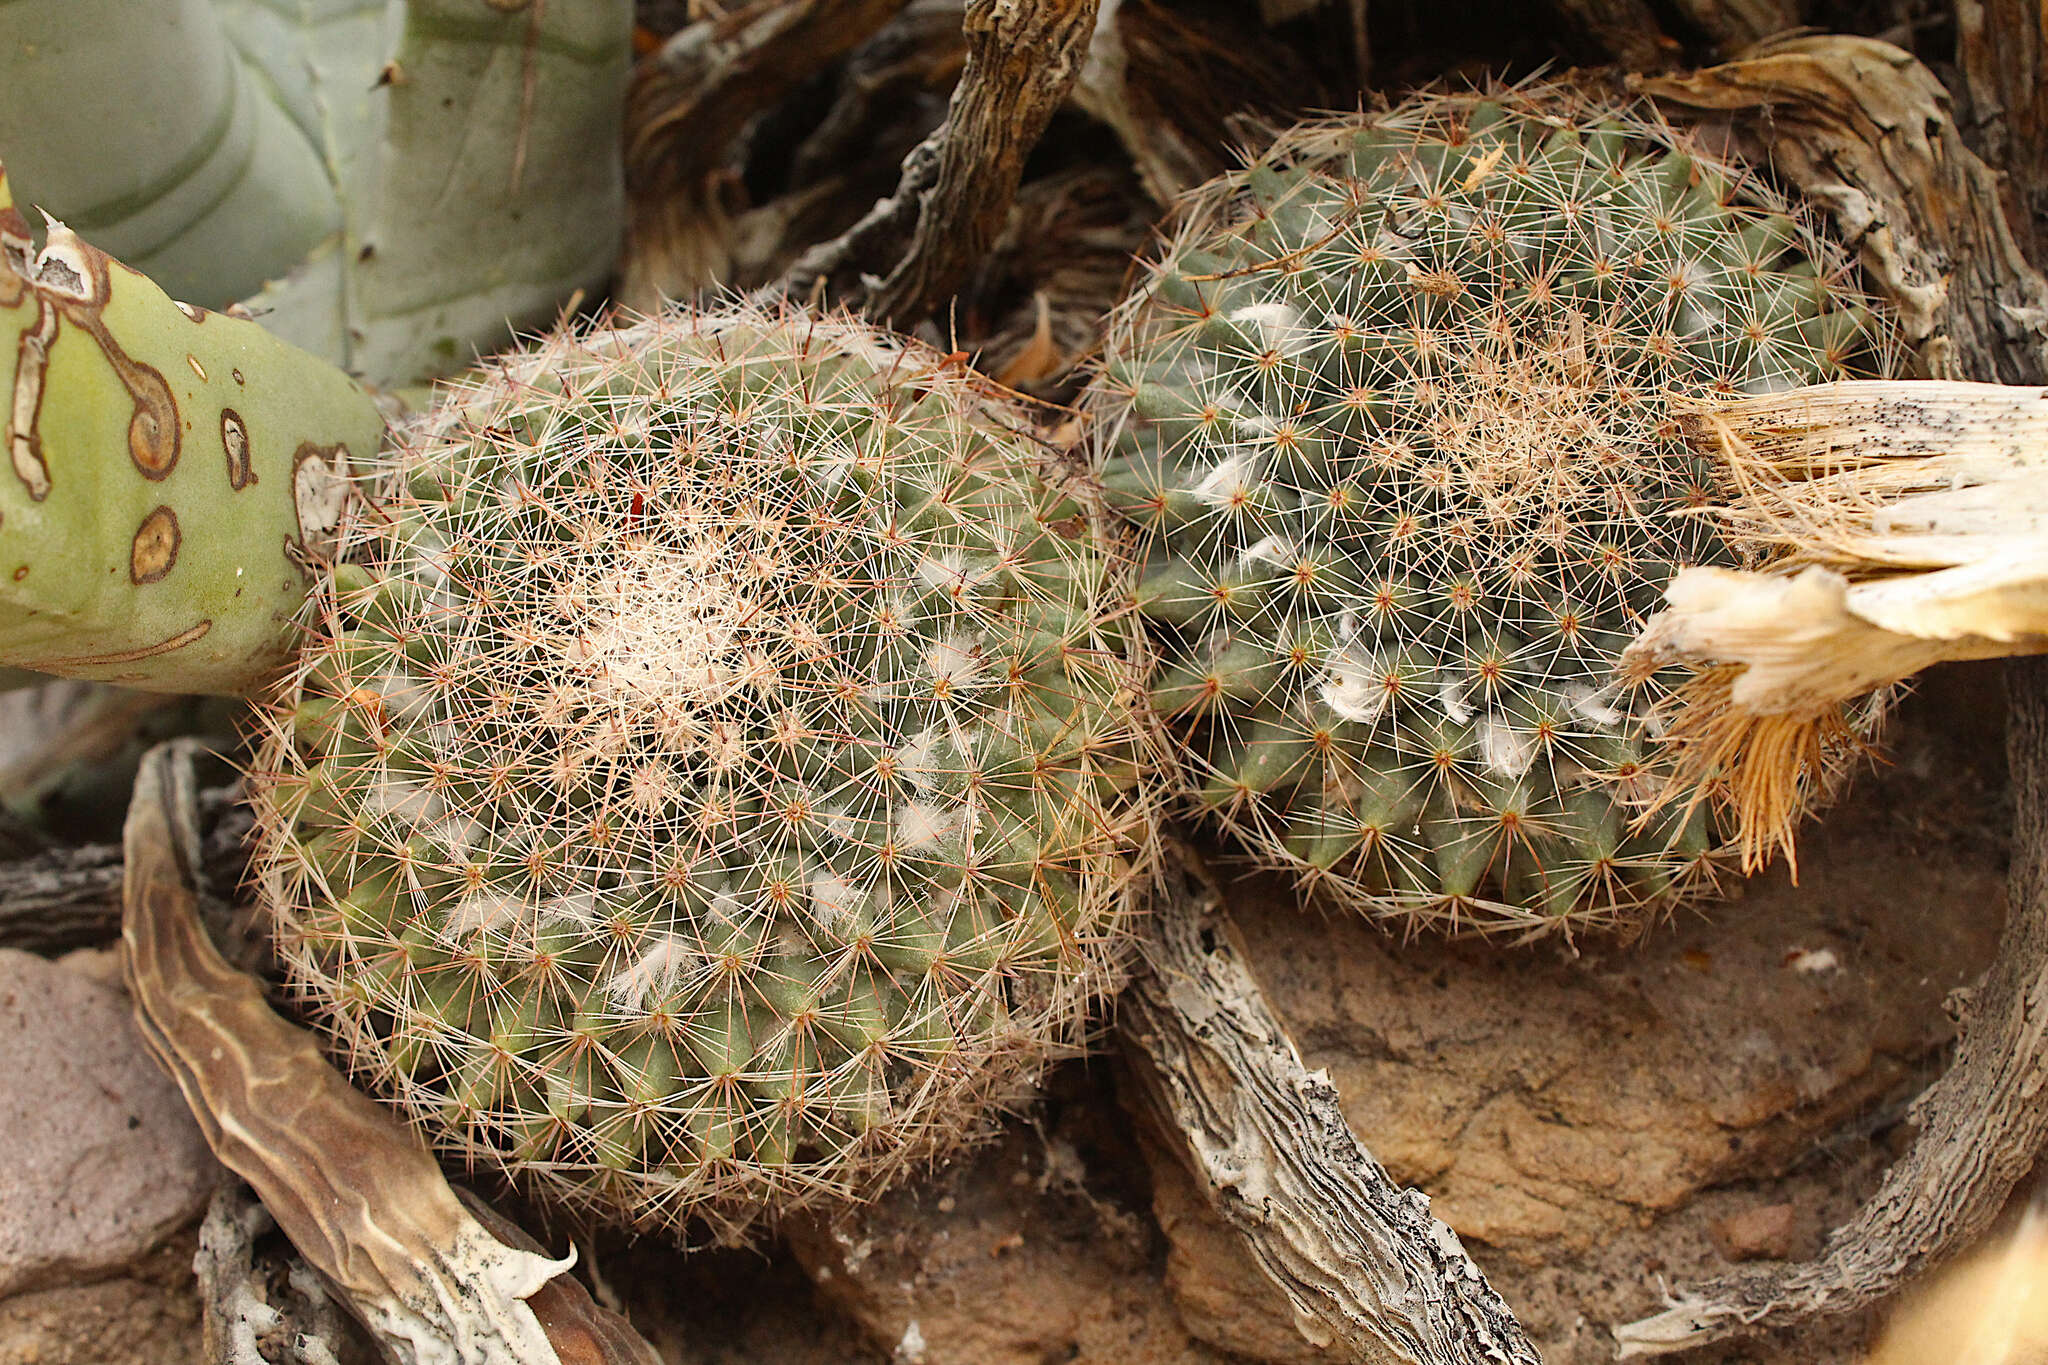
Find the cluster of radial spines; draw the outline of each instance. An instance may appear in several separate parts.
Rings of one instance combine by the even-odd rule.
[[[1085,1007],[1119,969],[1128,884],[1150,841],[1134,743],[1138,685],[1107,611],[1121,595],[1082,508],[1040,477],[1022,418],[932,353],[853,323],[737,309],[554,337],[453,392],[376,477],[382,498],[312,615],[302,666],[275,707],[259,766],[264,879],[297,989],[363,1076],[394,1099],[438,1146],[615,1217],[650,1225],[701,1219],[725,1234],[823,1195],[869,1194],[904,1165],[972,1136],[1027,1071],[1075,1041]]]
[[[1115,315],[1092,396],[1100,476],[1113,506],[1138,527],[1146,559],[1136,599],[1160,662],[1151,698],[1186,748],[1193,797],[1260,857],[1326,886],[1356,908],[1413,922],[1516,931],[1628,921],[1713,877],[1716,852],[1708,802],[1643,818],[1664,764],[1653,715],[1670,679],[1623,687],[1614,664],[1676,567],[1725,555],[1705,519],[1684,515],[1710,501],[1712,476],[1679,442],[1673,400],[1818,382],[1872,362],[1874,329],[1841,257],[1763,188],[1632,112],[1590,106],[1567,90],[1525,90],[1491,96],[1423,96],[1382,114],[1304,125],[1243,169],[1195,193],[1148,279]]]

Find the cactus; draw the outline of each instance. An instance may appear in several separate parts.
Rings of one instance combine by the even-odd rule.
[[[1641,820],[1671,756],[1655,743],[1655,713],[1671,679],[1619,683],[1614,664],[1675,566],[1726,559],[1706,520],[1671,514],[1706,503],[1712,475],[1679,441],[1671,403],[1688,395],[1763,391],[1839,375],[1876,345],[1871,315],[1844,284],[1845,260],[1770,193],[1667,129],[1561,88],[1420,96],[1386,113],[1308,124],[1193,196],[1150,276],[1114,316],[1092,395],[1099,472],[1112,502],[1136,527],[1146,561],[1136,599],[1161,662],[1150,695],[1187,750],[1187,794],[1262,859],[1314,879],[1360,910],[1414,922],[1519,930],[1625,921],[1709,878],[1720,838],[1708,802],[1680,802]]]
[[[277,334],[383,387],[403,386],[460,368],[525,327],[550,321],[576,291],[600,287],[614,266],[624,214],[620,133],[632,11],[628,0],[322,0],[74,0],[0,7],[0,149],[12,162],[23,198],[67,219],[86,240],[147,272],[176,298],[218,309],[243,301]]]
[[[859,323],[733,307],[554,337],[489,367],[398,438],[350,558],[312,610],[300,663],[269,710],[256,797],[262,879],[294,985],[365,1081],[392,1096],[446,1153],[515,1171],[542,1192],[646,1226],[702,1216],[726,1234],[824,1195],[862,1195],[976,1130],[1018,1077],[1075,1039],[1083,1007],[1117,972],[1128,887],[1150,841],[1133,745],[1139,690],[1105,609],[1120,593],[1088,510],[1045,480],[1023,417],[962,369]]]
[[[39,254],[0,169],[0,317],[15,340],[0,362],[8,393],[7,462],[0,479],[0,660],[12,666],[157,690],[237,692],[281,667],[292,647],[294,614],[335,547],[351,465],[376,453],[385,425],[371,398],[341,372],[245,321],[175,303],[149,281],[53,223]]]

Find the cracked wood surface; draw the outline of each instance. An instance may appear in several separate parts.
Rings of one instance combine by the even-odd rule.
[[[2014,226],[2037,260],[2048,235],[2048,7],[2039,0],[1956,0],[1957,61],[1968,98],[1970,127],[1985,158],[2007,176],[2020,221]]]
[[[1748,159],[1770,165],[1831,217],[1841,238],[1857,251],[1868,278],[1894,305],[1903,339],[1927,376],[2020,384],[2048,382],[2048,282],[2023,254],[2002,207],[1998,174],[1967,147],[1956,124],[1947,94],[1933,73],[1903,50],[1871,39],[1819,35],[1763,44],[1738,60],[1689,74],[1640,82],[1640,88],[1674,116],[1695,121],[1726,119]]]
[[[1360,1365],[1536,1365],[1540,1356],[1450,1228],[1432,1216],[1426,1195],[1397,1185],[1348,1126],[1327,1073],[1310,1071],[1252,975],[1218,891],[1180,859],[1169,858],[1168,884],[1148,947],[1149,969],[1124,997],[1120,1026],[1124,1049],[1169,1132],[1182,1135],[1185,1158],[1213,1207],[1244,1237],[1257,1262],[1293,1305],[1297,1326],[1308,1340]]]

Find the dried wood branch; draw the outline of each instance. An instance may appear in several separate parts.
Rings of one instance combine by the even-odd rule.
[[[1431,1215],[1425,1194],[1396,1185],[1348,1125],[1326,1072],[1310,1072],[1252,975],[1218,891],[1181,860],[1168,859],[1167,912],[1155,916],[1148,971],[1125,996],[1120,1026],[1125,1051],[1169,1131],[1183,1134],[1188,1161],[1216,1210],[1242,1234],[1262,1269],[1287,1296],[1306,1338],[1367,1365],[1538,1362],[1537,1351],[1450,1228]]]
[[[1776,167],[1822,204],[1861,253],[1872,282],[1892,298],[1926,369],[1939,375],[2038,383],[2048,376],[2048,284],[2025,260],[2002,213],[1995,174],[1962,144],[1938,81],[1904,52],[1869,40],[1819,37],[1768,45],[1752,58],[1644,87],[1669,106],[1734,114],[1736,135],[1774,155]],[[1688,1290],[1665,1313],[1616,1329],[1623,1355],[1660,1354],[1870,1304],[1983,1234],[2048,1139],[2048,1110],[2037,1097],[2048,1078],[2048,1040],[2040,1026],[2040,983],[2048,978],[2048,663],[2024,659],[2007,665],[2012,705],[2008,742],[2016,812],[2006,927],[1994,965],[1981,981],[1952,999],[1962,1035],[1951,1069],[1916,1102],[1917,1140],[1870,1201],[1830,1238],[1819,1260],[1789,1267],[1746,1270]]]
[[[996,239],[1006,219],[1028,155],[1076,80],[1096,18],[1098,0],[969,0],[964,19],[968,56],[945,123],[906,157],[898,188],[844,234],[805,253],[784,281],[785,292],[802,297],[821,287],[832,302],[860,309],[878,321],[906,329],[921,321],[951,297]]]
[[[1678,45],[1663,33],[1648,0],[1548,0],[1560,20],[1580,31],[1609,54],[1620,67],[1634,71],[1655,71],[1668,69],[1678,55]]]
[[[22,860],[0,864],[0,946],[49,954],[112,942],[119,935],[122,870],[118,845],[88,845],[48,851]]]
[[[1971,129],[1986,159],[2005,173],[2018,210],[2016,228],[2023,241],[2039,255],[2039,247],[2048,237],[2048,11],[2035,0],[1957,0],[1955,7],[1958,44],[1957,59],[1969,99]]]
[[[1997,174],[1968,148],[1957,129],[1946,92],[1932,73],[1903,50],[1873,40],[1824,35],[1766,44],[1737,61],[1683,76],[1641,82],[1641,88],[1678,117],[1727,116],[1752,159],[1773,166],[1832,217],[1842,238],[1857,250],[1869,280],[1893,300],[1905,341],[1916,350],[1925,375],[2019,384],[2048,382],[2048,282],[2023,255],[2002,209]]]
[[[1271,117],[1284,125],[1301,112],[1333,102],[1297,49],[1269,34],[1240,10],[1196,11],[1147,0],[1104,0],[1074,96],[1074,103],[1113,129],[1130,157],[1148,194],[1160,205],[1169,205],[1183,193],[1236,164],[1237,127],[1247,118]],[[1363,18],[1358,17],[1353,33],[1364,42]]]
[[[24,858],[0,863],[0,946],[51,955],[82,947],[104,946],[118,940],[121,926],[122,852],[117,844],[90,844],[45,850]],[[243,880],[248,854],[243,839],[248,827],[247,812],[236,809],[215,824],[202,843],[200,868],[203,888],[218,892],[230,890]],[[239,796],[237,788],[225,787],[199,793],[202,810],[228,808]]]
[[[757,0],[730,13],[698,22],[676,33],[637,67],[628,96],[625,155],[629,214],[625,274],[617,293],[628,305],[647,310],[664,298],[685,298],[728,277],[731,225],[720,201],[720,181],[729,174],[728,155],[748,122],[878,31],[904,4],[906,0]]]
[[[124,967],[140,1030],[156,1057],[177,1081],[218,1159],[249,1182],[303,1258],[338,1289],[390,1358],[411,1365],[562,1365],[532,1299],[572,1263],[506,1246],[464,1209],[430,1155],[395,1117],[353,1088],[321,1055],[311,1036],[272,1012],[256,979],[230,967],[205,935],[193,883],[199,848],[190,741],[153,748],[143,761],[125,832]],[[627,1329],[624,1339],[643,1348],[620,1355],[569,1354],[568,1360],[650,1365],[659,1359]]]
[[[1801,0],[1675,0],[1675,8],[1682,18],[1710,40],[1721,51],[1730,53],[1799,26],[1803,21]]]

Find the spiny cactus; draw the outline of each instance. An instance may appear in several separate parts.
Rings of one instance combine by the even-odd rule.
[[[1046,478],[1023,418],[961,369],[856,322],[735,308],[553,338],[470,379],[398,442],[374,513],[311,621],[301,664],[271,711],[256,795],[266,888],[295,985],[369,1084],[393,1097],[443,1150],[515,1171],[555,1195],[648,1225],[703,1215],[728,1232],[827,1192],[860,1194],[973,1131],[1014,1079],[1075,1039],[1081,1011],[1117,971],[1129,883],[1150,840],[1133,743],[1137,685],[1105,610],[1120,592],[1087,510]]]
[[[1845,286],[1843,258],[1754,181],[1640,115],[1558,89],[1419,98],[1386,113],[1304,125],[1241,170],[1197,191],[1150,277],[1114,317],[1091,403],[1110,500],[1137,526],[1147,559],[1137,599],[1162,662],[1150,696],[1187,746],[1192,794],[1264,860],[1311,875],[1368,912],[1485,928],[1612,922],[1706,877],[1718,838],[1703,802],[1638,819],[1664,765],[1651,716],[1665,684],[1624,689],[1613,666],[1676,566],[1723,556],[1706,521],[1671,513],[1706,503],[1711,475],[1679,441],[1671,403],[1688,395],[1766,390],[1839,375],[1872,345],[1870,315]]]
[[[290,649],[292,617],[335,546],[352,462],[375,454],[385,423],[370,397],[341,371],[267,334],[258,324],[177,304],[148,280],[53,223],[40,253],[0,171],[0,319],[16,339],[0,358],[9,401],[6,468],[0,472],[0,663],[168,691],[237,691],[281,666]]]

